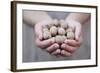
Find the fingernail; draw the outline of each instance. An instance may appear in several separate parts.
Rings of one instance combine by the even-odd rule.
[[[42,40],[42,36],[39,36],[39,39]]]
[[[66,45],[62,44],[61,48],[65,48],[65,46]]]
[[[79,40],[77,36],[75,39],[77,42]]]
[[[67,40],[65,40],[64,43],[67,43]]]
[[[59,53],[62,51],[59,49],[57,49],[56,52]]]
[[[59,45],[57,44],[54,45],[55,48],[59,48]]]

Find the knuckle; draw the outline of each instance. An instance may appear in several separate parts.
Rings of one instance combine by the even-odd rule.
[[[46,48],[41,44],[40,44],[38,40],[34,41],[36,42],[36,46],[42,49]]]
[[[76,50],[77,48],[76,47],[74,48],[70,48],[70,51],[69,51],[72,55]]]
[[[63,44],[62,43],[61,48],[66,48],[66,46],[67,45]]]
[[[55,48],[59,48],[59,46],[56,42],[55,47]]]

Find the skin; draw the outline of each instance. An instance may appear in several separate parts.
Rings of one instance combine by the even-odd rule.
[[[37,37],[36,38],[36,45],[41,48],[44,49],[46,49],[44,50],[51,54],[53,52],[57,49],[59,48],[59,46],[56,42],[55,44],[55,38],[51,38],[46,40],[43,40],[42,31],[42,25],[49,24],[53,23],[49,21],[47,21],[45,22],[37,23],[35,26],[35,32]]]
[[[61,53],[63,56],[69,56],[73,55],[75,51],[79,48],[82,42],[82,24],[86,22],[86,21],[89,17],[90,15],[89,14],[81,13],[70,13],[68,17],[66,17],[65,22],[66,23],[68,23],[68,26],[74,30],[75,32],[75,40],[66,39],[62,45],[60,46],[63,48],[63,52],[62,50]]]
[[[55,42],[54,38],[49,39],[47,40],[43,40],[42,31],[42,26],[44,25],[48,25],[46,24],[51,25],[53,23],[53,19],[45,12],[39,11],[34,11],[30,12],[26,12],[30,15],[28,16],[27,14],[23,14],[26,15],[22,17],[24,17],[24,21],[29,24],[31,24],[35,28],[36,40],[36,45],[41,48],[43,49],[52,55],[58,56],[58,55],[66,57],[67,56],[72,56],[73,53],[80,47],[82,40],[82,30],[81,32],[82,28],[82,24],[89,18],[89,15],[87,14],[74,13],[70,13],[68,17],[65,18],[64,23],[66,23],[64,24],[69,23],[68,26],[72,28],[75,32],[75,40],[69,40],[67,38],[61,46],[61,48],[64,50],[57,50],[60,48],[59,44],[55,43]],[[30,16],[32,15],[35,16],[31,18]],[[36,25],[34,26],[34,25],[34,23]]]
[[[66,39],[62,45],[61,44],[61,48],[64,50],[61,50],[60,55],[65,57],[68,56],[72,56],[74,53],[80,46],[82,42],[82,24],[86,22],[86,21],[89,17],[90,15],[89,14],[85,14],[84,12],[84,14],[80,13],[70,13],[68,17],[67,16],[64,22],[64,23],[68,25],[68,27],[72,28],[75,32],[75,40],[72,40]]]
[[[51,53],[55,50],[59,48],[59,45],[56,43],[55,42],[54,38],[53,38],[46,40],[41,40],[43,39],[42,32],[42,27],[43,25],[47,25],[48,24],[49,25],[53,23],[53,20],[52,19],[46,12],[42,11],[25,11],[23,15],[23,21],[30,25],[34,27],[35,32],[36,36],[36,44],[39,48],[44,49],[46,50],[44,51],[48,51],[46,52]]]

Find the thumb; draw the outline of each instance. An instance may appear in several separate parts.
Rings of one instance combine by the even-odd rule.
[[[79,38],[81,34],[81,27],[82,29],[81,24],[77,24],[79,25],[76,25],[75,32],[75,40],[79,40]]]
[[[43,37],[43,35],[42,37],[42,33],[38,35],[38,37],[41,41]]]
[[[41,41],[43,37],[42,34],[42,26],[38,24],[36,24],[35,27],[35,31],[36,37],[38,37]]]

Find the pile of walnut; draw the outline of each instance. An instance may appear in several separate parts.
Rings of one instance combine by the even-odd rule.
[[[62,44],[65,40],[66,39],[70,39],[74,40],[75,36],[74,31],[70,28],[66,25],[68,24],[65,24],[63,20],[59,21],[59,24],[58,21],[55,19],[53,24],[49,25],[44,25],[43,28],[43,40],[46,40],[52,38],[50,37],[54,37],[55,38],[55,42],[59,44]]]

